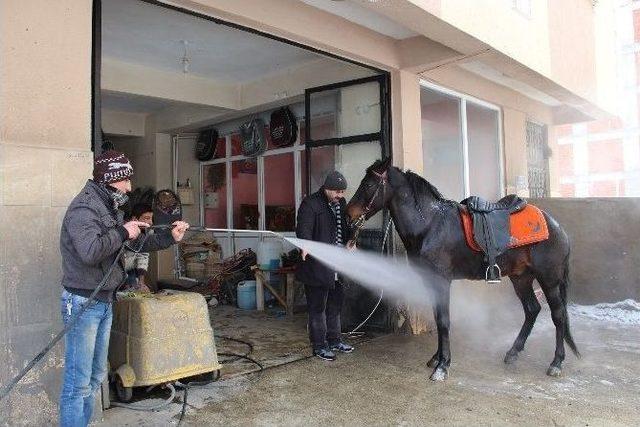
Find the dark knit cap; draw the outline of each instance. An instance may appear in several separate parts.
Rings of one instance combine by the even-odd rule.
[[[324,188],[330,190],[346,190],[347,186],[347,182],[344,176],[340,172],[336,171],[331,171],[327,176],[324,183]]]
[[[95,182],[107,184],[125,180],[130,178],[133,174],[133,169],[129,159],[124,155],[126,154],[117,151],[109,150],[96,157],[94,161],[93,178]]]

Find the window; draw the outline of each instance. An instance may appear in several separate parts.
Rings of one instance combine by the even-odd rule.
[[[468,144],[469,172],[469,178],[470,194],[482,196],[494,200],[500,198],[502,194],[500,173],[501,167],[499,124],[499,111],[469,101],[466,103]]]
[[[203,182],[204,222],[206,227],[215,228],[227,228],[227,192],[226,163],[219,163],[217,164],[207,165],[203,167]]]
[[[387,105],[384,101],[386,82],[380,75],[366,78],[348,81],[305,90],[309,118],[305,121],[310,128],[308,134],[307,149],[309,173],[310,194],[317,191],[322,185],[328,172],[334,170],[341,172],[345,177],[348,184],[345,196],[346,200],[350,199],[358,187],[366,169],[375,161],[381,158],[388,148],[385,143],[387,139]],[[365,223],[364,227],[370,236],[382,236],[383,213],[379,212]]]
[[[259,224],[258,189],[257,164],[257,159],[242,159],[231,162],[231,176],[233,228],[247,230],[256,230],[260,229]]]
[[[315,141],[338,138],[346,138],[358,135],[366,135],[379,133],[381,129],[380,88],[378,80],[365,83],[310,93],[310,107],[311,139]]]
[[[456,200],[460,200],[471,195],[478,195],[494,201],[504,195],[503,184],[500,111],[497,107],[469,97],[424,82],[421,91],[421,106],[424,176],[442,192],[445,197]]]
[[[295,227],[296,206],[295,201],[295,172],[294,153],[290,152],[282,154],[269,156],[264,157],[265,229],[280,232],[293,230]]]
[[[461,115],[461,100],[429,89],[421,88],[421,113],[424,171],[425,178],[434,184],[446,197],[459,200],[465,196],[464,171],[464,163]]]
[[[282,148],[273,146],[268,135],[268,126],[264,126],[267,137],[267,151],[256,158],[248,158],[242,155],[240,135],[236,132],[222,138],[224,142],[218,144],[215,159],[201,163],[203,200],[202,207],[202,216],[205,226],[211,228],[230,228],[242,230],[268,230],[280,232],[295,232],[295,219],[296,209],[302,197],[303,188],[302,183],[303,169],[301,164],[304,154],[304,147],[300,138],[293,146]]]

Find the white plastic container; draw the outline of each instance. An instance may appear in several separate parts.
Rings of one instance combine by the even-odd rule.
[[[238,283],[237,290],[237,299],[238,307],[242,309],[249,310],[256,310],[256,280],[246,280]]]
[[[278,269],[281,265],[281,261],[280,257],[283,251],[283,243],[278,239],[265,239],[259,243],[257,254],[257,261],[260,268],[264,270],[273,270]]]

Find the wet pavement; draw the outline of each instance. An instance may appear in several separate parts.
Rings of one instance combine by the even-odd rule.
[[[431,370],[425,364],[435,350],[436,337],[433,332],[420,336],[387,335],[359,343],[355,353],[341,356],[333,363],[307,357],[308,349],[305,345],[304,314],[295,321],[270,324],[254,312],[255,318],[229,313],[226,321],[219,311],[219,333],[236,334],[262,342],[255,347],[253,356],[269,363],[298,361],[271,368],[259,374],[237,375],[251,366],[233,367],[221,381],[190,391],[184,425],[462,425],[640,426],[640,326],[601,320],[575,314],[571,317],[573,335],[584,357],[577,359],[568,349],[562,376],[554,379],[544,374],[553,357],[555,341],[555,330],[545,305],[524,350],[513,365],[505,365],[502,360],[518,331],[522,321],[521,307],[509,285],[488,288],[485,284],[455,284],[452,296],[452,323],[451,336],[453,360],[449,380],[437,384],[428,379]],[[176,423],[182,406],[178,397],[175,402],[160,412],[151,413],[131,411],[119,408],[107,410],[102,425],[170,425]],[[281,350],[300,343],[300,350],[289,351],[289,361]],[[258,332],[255,321],[265,325],[266,331]]]

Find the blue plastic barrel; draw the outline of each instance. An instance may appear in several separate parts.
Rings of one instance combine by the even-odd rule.
[[[239,282],[237,289],[237,299],[238,307],[242,309],[249,310],[256,310],[256,280],[247,280]]]

